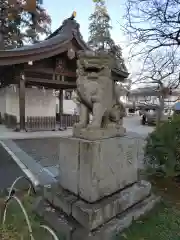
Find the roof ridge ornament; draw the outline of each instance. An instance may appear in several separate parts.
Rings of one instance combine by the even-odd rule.
[[[72,16],[75,18],[77,14],[76,11],[73,11]]]
[[[68,28],[68,30],[72,29],[71,30],[79,31],[80,26],[75,19],[76,15],[76,11],[73,11],[72,15],[70,15],[72,16],[64,20],[62,24],[62,28],[60,29],[67,28]]]
[[[77,14],[76,11],[73,11],[72,15],[70,15],[72,16],[66,19],[67,20],[73,20],[77,21],[75,19]]]

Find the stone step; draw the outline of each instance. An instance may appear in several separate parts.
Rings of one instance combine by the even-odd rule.
[[[109,240],[130,226],[134,220],[136,220],[148,212],[154,207],[156,203],[160,201],[160,197],[154,195],[150,195],[150,196],[146,198],[142,201],[120,214],[106,223],[100,227],[93,231],[90,231],[82,227],[78,222],[74,220],[72,216],[68,216],[64,213],[56,209],[46,201],[42,198],[37,199],[36,203],[34,206],[34,211],[46,221],[49,225],[51,227],[55,230],[57,234],[67,240]]]
[[[80,199],[71,193],[59,187],[49,189],[45,187],[44,190],[44,198],[50,202],[54,207],[64,212],[68,215],[72,215],[72,217],[78,221],[83,227],[89,230],[95,229],[111,219],[117,215],[125,211],[125,210],[146,198],[150,194],[151,188],[151,184],[148,182],[143,180],[130,186],[116,193],[97,202],[93,203],[88,203]]]

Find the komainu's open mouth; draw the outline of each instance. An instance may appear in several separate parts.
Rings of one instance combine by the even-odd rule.
[[[93,73],[91,72],[97,73],[101,71],[103,71],[101,70],[105,67],[100,64],[96,62],[88,61],[90,62],[86,61],[85,61],[83,65],[84,65],[84,71],[88,73]]]
[[[95,72],[93,73],[97,73],[101,71],[102,69],[103,68],[98,68],[93,66],[89,66],[89,67],[84,68],[85,72],[90,73]]]

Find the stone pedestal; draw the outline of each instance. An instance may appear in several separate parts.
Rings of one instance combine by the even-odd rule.
[[[74,137],[89,140],[96,140],[108,138],[120,137],[125,135],[126,131],[126,129],[122,126],[121,125],[117,127],[113,125],[106,128],[97,129],[95,130],[84,128],[73,127],[73,135]]]
[[[43,199],[37,204],[36,209],[39,215],[43,216],[56,231],[66,236],[66,240],[110,240],[110,238],[130,225],[132,221],[151,209],[159,199],[151,194],[151,183],[144,181],[138,181],[137,168],[139,143],[138,139],[128,136],[118,137],[91,141],[87,140],[69,137],[70,138],[60,138],[59,181],[55,186],[44,186],[44,191]]]
[[[94,202],[104,197],[112,194],[128,185],[129,185],[137,181],[137,165],[138,143],[137,139],[126,136],[127,137],[117,137],[92,141],[74,138],[61,138],[60,141],[59,176],[59,182],[64,189],[68,190],[88,202]]]

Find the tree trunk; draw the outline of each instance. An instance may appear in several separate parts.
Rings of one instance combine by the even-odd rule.
[[[25,131],[25,78],[24,73],[21,73],[19,83],[19,108],[20,124],[20,131]]]
[[[160,123],[163,115],[164,105],[164,96],[160,96],[159,99],[159,104],[160,102],[159,108],[157,112],[157,125],[158,127]]]

